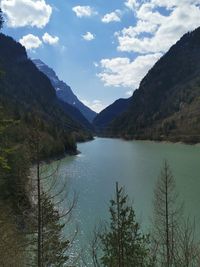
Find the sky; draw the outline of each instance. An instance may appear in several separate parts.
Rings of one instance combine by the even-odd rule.
[[[45,63],[54,69],[60,79],[70,85],[74,93],[89,107],[98,112],[119,98],[125,98],[130,97],[148,71],[163,54],[184,34],[200,26],[200,0],[55,0],[1,0],[0,4],[5,16],[5,22],[3,33],[11,36],[25,46],[29,57],[41,59]]]

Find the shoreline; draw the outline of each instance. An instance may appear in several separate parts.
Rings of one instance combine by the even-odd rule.
[[[153,142],[158,143],[175,144],[179,144],[193,146],[200,146],[200,139],[199,142],[186,141],[176,140],[178,141],[174,140],[175,141],[168,139],[162,139],[164,140],[159,139],[137,138],[129,138],[121,136],[111,136],[101,135],[97,135],[94,137],[101,138],[105,138],[116,139],[120,139],[126,141],[140,141]]]

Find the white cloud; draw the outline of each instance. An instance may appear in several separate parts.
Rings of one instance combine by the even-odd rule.
[[[127,0],[125,3],[126,7],[127,7],[132,10],[133,10],[138,7],[138,5],[137,0]]]
[[[103,110],[106,106],[101,102],[103,101],[97,100],[89,101],[84,99],[80,101],[85,104],[87,106],[93,110],[98,113]]]
[[[39,38],[39,37],[32,34],[28,34],[28,35],[22,37],[19,41],[27,50],[35,49],[41,46],[42,45],[42,41]]]
[[[81,18],[82,17],[89,17],[93,15],[97,14],[97,12],[93,10],[90,6],[76,6],[71,9],[76,13],[76,16]]]
[[[167,7],[165,8],[171,9],[175,7],[181,6],[186,4],[189,5],[198,5],[200,4],[199,0],[180,0],[182,1],[178,0],[152,0],[152,3],[156,6],[163,7]]]
[[[1,7],[8,20],[8,26],[13,27],[35,26],[39,28],[43,28],[49,21],[52,13],[52,8],[50,5],[46,4],[45,0],[2,0],[1,3]]]
[[[117,86],[131,87],[134,89],[138,88],[139,84],[141,80],[156,61],[160,58],[162,54],[158,53],[154,54],[139,56],[133,61],[132,61],[128,58],[123,58],[103,59],[101,61],[102,72],[98,74],[102,81],[104,82],[105,86],[114,86],[119,87]]]
[[[117,50],[125,52],[133,52],[135,60],[131,60],[127,57],[121,57],[109,59],[102,59],[100,63],[102,70],[98,75],[104,83],[105,86],[119,86],[137,88],[140,82],[149,70],[161,56],[164,53],[187,32],[199,27],[200,9],[200,0],[147,0],[143,1],[131,0],[126,0],[125,4],[131,11],[135,17],[136,24],[123,29],[119,32],[115,33],[118,43]],[[133,92],[128,90],[125,94],[128,96]]]
[[[87,41],[91,41],[95,39],[95,36],[90,32],[85,33],[87,34],[82,35],[83,39]]]
[[[121,20],[120,16],[121,14],[120,10],[114,10],[116,11],[107,14],[102,18],[102,22],[105,23],[116,22],[120,22]]]
[[[199,26],[200,10],[199,6],[200,2],[199,0],[149,0],[138,7],[136,14],[137,24],[128,28],[124,28],[121,32],[117,34],[119,44],[117,49],[121,51],[131,52],[135,52],[143,54],[165,52],[184,34],[189,31],[193,30]],[[168,14],[166,15],[161,14],[158,7],[162,7],[168,9]]]
[[[99,65],[97,62],[93,62],[93,64],[96,68],[100,66]]]
[[[133,95],[133,91],[131,90],[128,91],[124,94],[128,97],[131,97]]]
[[[51,44],[49,45],[54,45],[58,43],[59,42],[59,38],[57,36],[53,36],[46,32],[43,36],[42,38],[44,43]]]

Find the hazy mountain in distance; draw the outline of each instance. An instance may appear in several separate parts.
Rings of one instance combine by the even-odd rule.
[[[104,130],[108,131],[108,127],[111,122],[118,116],[121,114],[128,108],[130,101],[131,98],[127,98],[129,99],[119,99],[117,100],[113,103],[100,112],[95,118],[93,122],[93,124],[97,133],[101,134]]]
[[[26,49],[12,38],[0,33],[0,54],[1,64],[0,69],[1,73],[0,84],[0,108],[4,114],[4,118],[10,118],[17,122],[13,130],[12,135],[13,140],[17,142],[27,142],[29,137],[36,127],[39,132],[41,137],[43,149],[42,153],[43,157],[52,156],[58,154],[64,153],[64,151],[71,150],[75,151],[75,140],[85,140],[91,137],[90,124],[76,108],[76,110],[82,117],[85,121],[85,123],[76,115],[74,110],[73,117],[71,109],[75,109],[70,105],[61,101],[57,96],[55,90],[47,76],[43,74],[27,56]]]

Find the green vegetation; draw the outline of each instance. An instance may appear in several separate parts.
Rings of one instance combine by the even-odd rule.
[[[182,141],[188,143],[195,143],[200,142],[200,123],[199,125],[200,115],[199,108],[200,100],[200,28],[197,28],[196,30],[185,35],[158,61],[141,82],[138,90],[136,90],[130,100],[130,104],[124,113],[114,118],[106,127],[106,134],[104,128],[104,134],[108,136],[122,137],[128,139],[140,139],[159,140]],[[105,120],[102,115],[102,120]],[[99,120],[101,119],[100,115]]]
[[[27,178],[29,174],[29,165],[26,165],[27,159],[26,154],[22,146],[12,143],[7,134],[14,124],[14,122],[5,119],[3,112],[1,112],[0,119],[0,127],[1,131],[0,136],[0,142],[1,146],[0,153],[0,161],[1,165],[0,170],[0,192],[1,190],[0,199],[0,236],[1,240],[0,253],[0,266],[26,266],[25,264],[27,257],[26,251],[24,247],[24,243],[27,238],[23,235],[23,231],[25,223],[25,219],[23,215],[31,205],[26,191],[26,187],[28,179]]]
[[[2,166],[0,170],[0,204],[0,236],[1,240],[0,253],[0,266],[20,267],[27,266],[37,266],[41,267],[50,266],[64,266],[69,259],[67,252],[69,248],[70,242],[63,237],[63,230],[66,225],[66,221],[69,222],[69,218],[74,205],[74,201],[65,214],[61,213],[59,207],[62,201],[56,202],[57,197],[62,198],[62,193],[60,189],[56,191],[57,179],[58,179],[57,172],[47,173],[42,169],[41,162],[43,155],[43,142],[40,143],[40,131],[35,131],[28,147],[26,146],[9,142],[5,142],[6,135],[6,131],[10,132],[9,127],[13,127],[13,121],[6,128],[2,126],[5,122],[0,119],[0,126],[4,130],[1,136],[1,144],[6,144],[6,150],[10,153],[1,152]],[[36,167],[30,176],[30,169],[32,161],[36,162]],[[48,181],[48,188],[44,183]],[[30,150],[26,151],[29,146]]]
[[[119,99],[117,100],[112,104],[103,110],[94,118],[93,123],[96,132],[100,135],[104,135],[108,129],[109,125],[112,121],[113,120],[124,112],[128,107],[130,103],[131,98],[127,98],[129,99]]]
[[[47,180],[41,168],[41,161],[55,157],[59,157],[67,153],[77,153],[76,143],[79,139],[82,141],[92,138],[90,132],[68,115],[65,105],[59,102],[55,95],[55,91],[46,76],[42,74],[28,58],[25,49],[11,38],[0,33],[0,67],[1,71],[0,80],[0,193],[0,237],[1,241],[0,250],[0,266],[20,267],[35,266],[43,267],[50,266],[65,266],[69,258],[67,252],[71,241],[64,239],[62,233],[66,223],[64,218],[70,215],[73,207],[65,214],[61,214],[58,203],[56,203],[54,194],[50,191],[56,188],[45,189],[42,180]],[[34,180],[34,173],[29,171],[35,163],[38,167],[36,176],[38,179]],[[0,9],[0,29],[3,24],[3,17]],[[56,178],[54,178],[52,183],[56,186]],[[40,186],[40,191],[36,189]],[[56,197],[60,196],[57,192]]]
[[[154,196],[154,205],[153,224],[151,238],[152,245],[154,253],[154,258],[153,256],[155,266],[164,266],[168,267],[177,266],[182,266],[186,267],[193,266],[199,266],[200,258],[200,247],[197,239],[195,239],[195,224],[189,218],[185,217],[183,208],[183,204],[179,203],[178,195],[176,190],[175,181],[169,166],[167,162],[165,162],[161,172],[160,176],[156,185]]]
[[[36,128],[29,140],[29,146],[5,141],[11,128],[19,124],[10,121],[5,128],[4,120],[0,120],[1,130],[1,140],[9,153],[1,153],[1,157],[6,164],[0,171],[1,210],[0,217],[1,231],[0,262],[1,266],[35,266],[39,267],[56,266],[79,266],[78,263],[71,264],[70,254],[71,240],[62,234],[65,228],[74,224],[68,220],[63,219],[70,214],[74,206],[75,200],[62,214],[59,206],[66,197],[62,192],[66,193],[67,188],[55,188],[59,177],[57,169],[46,172],[41,163],[43,148],[42,135]],[[123,188],[119,188],[117,183],[114,197],[110,203],[110,222],[99,229],[95,236],[92,249],[92,259],[95,267],[164,267],[189,267],[198,266],[200,258],[200,247],[195,237],[195,228],[193,223],[185,217],[177,196],[174,180],[168,164],[165,163],[155,189],[155,200],[152,230],[145,235],[136,219],[135,212]],[[31,176],[29,172],[31,164],[34,160],[36,166]],[[30,146],[31,150],[25,150]]]
[[[33,175],[32,180],[33,188],[30,193],[36,202],[36,203],[33,209],[34,217],[34,223],[30,223],[31,227],[31,230],[34,230],[35,241],[32,246],[34,250],[36,255],[35,259],[34,266],[42,267],[47,266],[64,266],[67,261],[68,261],[69,257],[67,254],[70,245],[70,241],[64,239],[62,232],[66,225],[65,217],[69,217],[74,206],[74,201],[70,208],[66,211],[62,209],[62,214],[61,211],[60,206],[64,200],[62,193],[66,191],[65,184],[61,188],[57,188],[58,174],[58,168],[49,172],[42,167],[41,160],[42,151],[41,140],[40,132],[36,129],[32,136],[31,143],[33,154],[34,159],[36,164],[35,171],[35,175]],[[66,222],[69,222],[68,218]]]
[[[17,225],[13,215],[13,211],[9,206],[3,205],[1,203],[0,212],[0,266],[5,267],[9,266],[14,267],[26,267],[28,262],[28,254],[26,248],[24,245],[27,241],[22,233],[22,231],[19,227],[19,225]]]
[[[7,161],[8,152],[10,152],[6,149],[3,138],[3,134],[5,130],[6,126],[6,121],[1,117],[3,117],[1,113],[0,114],[0,136],[1,144],[2,144],[0,148],[0,169],[3,170],[7,169],[8,171],[9,167]]]
[[[145,235],[143,234],[139,224],[136,219],[135,212],[132,207],[128,202],[128,197],[124,192],[124,188],[118,188],[118,183],[116,186],[115,198],[111,200],[109,209],[110,213],[110,219],[109,224],[107,223],[95,228],[91,245],[91,255],[94,267],[195,267],[199,266],[200,260],[200,245],[199,240],[196,236],[195,228],[195,224],[184,214],[183,205],[179,203],[178,195],[176,191],[174,178],[167,162],[164,162],[161,173],[155,188],[154,199],[154,211],[152,215],[152,220],[151,231]]]
[[[28,58],[23,47],[10,38],[0,34],[0,66],[2,70],[0,80],[0,215],[0,266],[5,267],[47,267],[80,266],[71,259],[70,248],[74,243],[64,235],[64,229],[73,224],[70,220],[71,212],[75,206],[76,198],[72,199],[71,204],[66,208],[66,203],[61,205],[67,190],[64,183],[63,188],[57,187],[59,177],[57,168],[50,173],[43,168],[42,161],[51,157],[59,156],[65,153],[76,153],[76,140],[82,141],[91,138],[91,134],[67,114],[63,105],[56,98],[55,91],[46,76],[41,73]],[[114,198],[110,201],[110,221],[102,227],[95,233],[91,248],[93,265],[99,267],[195,267],[200,265],[200,249],[198,241],[195,237],[195,228],[193,222],[185,217],[182,207],[178,202],[174,179],[168,164],[165,162],[155,189],[153,223],[150,233],[145,234],[137,221],[134,209],[129,202],[124,190],[116,184],[116,190]],[[124,119],[119,133],[127,137],[145,138],[149,137],[158,139],[169,137],[178,138],[184,133],[194,141],[194,136],[199,130],[199,80],[198,76],[200,53],[196,53],[196,49],[199,44],[200,29],[190,34],[185,36],[149,73],[141,84],[141,89],[135,92],[132,102],[131,111]],[[183,47],[185,58],[191,60],[190,64],[185,64],[179,44]],[[189,127],[185,126],[182,133],[179,127],[189,119]],[[164,90],[164,98],[158,93],[158,88]],[[3,24],[3,18],[0,10],[0,29]],[[148,105],[140,107],[141,101],[148,101]],[[188,45],[192,53],[186,54]],[[184,84],[180,82],[181,77],[185,77]],[[178,70],[180,64],[187,67]],[[175,63],[168,69],[173,59]],[[180,50],[180,56],[177,52],[177,46]],[[165,72],[161,71],[163,64]],[[66,209],[61,211],[63,205]],[[176,70],[176,76],[172,75]],[[147,90],[146,84],[150,84]],[[132,113],[135,109],[134,118]],[[178,82],[180,83],[175,91]]]
[[[103,256],[101,257],[101,261],[103,266],[115,267],[144,266],[149,266],[148,263],[149,259],[148,258],[148,236],[142,235],[138,222],[136,222],[135,213],[132,207],[127,204],[128,196],[124,194],[123,188],[118,188],[118,184],[116,184],[116,191],[115,198],[111,200],[110,207],[110,227],[106,228],[104,233],[100,235],[102,246]]]
[[[87,140],[92,138],[91,132],[75,120],[71,118],[69,109],[67,104],[61,102],[57,97],[55,91],[47,77],[36,68],[32,61],[28,59],[25,48],[11,38],[0,33],[0,69],[2,70],[2,74],[0,78],[0,105],[2,108],[7,119],[10,119],[18,122],[18,125],[15,125],[13,132],[8,133],[11,140],[18,144],[27,143],[32,131],[37,127],[41,133],[43,145],[43,159],[60,156],[66,153],[76,153],[76,141],[83,140]]]
[[[42,239],[43,240],[42,245],[42,262],[41,266],[63,266],[67,263],[69,259],[68,252],[70,245],[71,245],[69,240],[66,240],[63,236],[63,230],[65,226],[65,223],[61,223],[60,219],[61,215],[55,208],[54,204],[50,201],[49,197],[44,198],[46,197],[43,196],[42,203],[42,211],[43,216],[42,221],[43,226]]]

